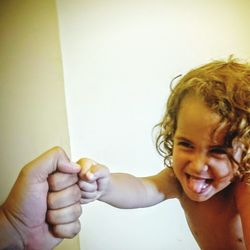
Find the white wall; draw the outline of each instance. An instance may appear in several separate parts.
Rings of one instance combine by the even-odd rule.
[[[93,0],[74,1],[58,0],[57,3],[63,60],[66,96],[72,155],[75,160],[85,155],[108,166],[112,172],[122,171],[138,175],[150,175],[163,168],[163,162],[154,149],[150,130],[160,120],[168,92],[170,80],[175,76],[212,59],[225,58],[231,54],[247,60],[250,54],[249,14],[250,2],[246,0],[202,1],[195,0],[177,1],[149,1],[135,0],[131,1]],[[189,231],[182,211],[177,201],[168,201],[152,208],[133,210],[121,210],[113,208],[103,203],[97,202],[84,206],[82,219],[81,249],[88,250],[142,250],[181,249],[194,250],[198,248]]]
[[[22,1],[10,0],[0,1],[0,205],[5,200],[22,166],[36,157],[43,152],[51,147],[58,145],[63,147],[69,155],[70,151],[65,102],[63,76],[61,60],[60,43],[58,34],[57,17],[55,2],[50,0],[37,1],[35,0],[24,0]],[[72,240],[65,240],[57,249],[79,249],[79,241],[77,237]]]

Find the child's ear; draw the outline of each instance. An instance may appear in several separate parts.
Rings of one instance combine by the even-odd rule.
[[[244,146],[243,143],[242,143],[238,140],[234,140],[232,145],[233,147],[233,157],[236,162],[240,164],[242,160],[242,155],[244,150]]]
[[[234,140],[232,144],[232,150],[233,164],[233,168],[234,174],[236,177],[240,177],[240,180],[243,176],[244,178],[243,173],[241,164],[242,164],[243,153],[245,148],[244,144],[237,139],[238,140]]]

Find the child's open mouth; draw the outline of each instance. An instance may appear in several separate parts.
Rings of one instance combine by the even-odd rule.
[[[198,177],[187,174],[186,173],[187,179],[187,184],[190,190],[191,190],[196,193],[200,194],[206,191],[210,185],[212,183],[213,179],[209,178]]]

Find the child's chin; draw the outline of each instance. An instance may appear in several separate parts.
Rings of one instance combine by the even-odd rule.
[[[208,200],[213,196],[209,196],[207,197],[202,196],[196,197],[198,196],[193,197],[195,196],[189,196],[188,194],[189,199],[193,200],[191,201],[199,202],[203,202]]]
[[[213,193],[210,191],[211,192],[198,193],[188,192],[187,190],[186,194],[190,200],[198,202],[203,202],[208,200],[215,194]]]

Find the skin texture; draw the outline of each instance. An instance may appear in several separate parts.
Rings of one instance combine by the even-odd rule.
[[[228,186],[231,182],[234,176],[234,170],[238,167],[233,165],[228,156],[224,147],[224,138],[226,134],[226,128],[221,129],[215,133],[212,132],[219,126],[220,116],[210,110],[198,97],[192,96],[186,96],[183,101],[178,115],[177,128],[174,138],[173,163],[173,169],[175,174],[186,194],[191,200],[198,201],[204,201],[210,198],[214,195]],[[199,116],[204,113],[203,117]]]
[[[80,200],[80,190],[76,183],[78,179],[77,174],[80,170],[79,166],[70,162],[64,151],[60,147],[56,147],[49,150],[34,160],[23,167],[7,199],[0,208],[0,249],[51,249],[61,242],[63,238],[73,238],[80,230],[80,225],[78,219],[81,213]],[[61,181],[55,180],[56,175],[61,176]]]
[[[208,250],[236,250],[250,249],[250,179],[247,173],[241,181],[233,178],[241,159],[241,147],[235,143],[232,149],[233,155],[238,164],[232,162],[226,152],[224,146],[224,139],[227,132],[226,128],[216,130],[216,134],[211,132],[218,126],[219,116],[211,111],[200,99],[194,96],[186,96],[182,101],[178,115],[177,126],[174,138],[173,161],[173,167],[164,169],[155,175],[142,178],[123,173],[110,173],[107,167],[85,158],[78,162],[82,168],[80,175],[79,186],[81,190],[81,203],[85,204],[97,199],[119,208],[137,208],[151,206],[170,198],[177,198],[184,210],[190,229],[201,249]]]
[[[249,232],[243,231],[242,222],[237,206],[237,197],[243,193],[236,192],[239,187],[239,183],[232,183],[237,168],[237,164],[233,163],[229,158],[224,148],[224,140],[226,133],[226,128],[219,129],[216,133],[213,133],[218,126],[220,118],[218,115],[210,111],[208,107],[197,97],[191,96],[186,96],[183,101],[178,115],[177,128],[174,139],[173,162],[173,170],[177,178],[183,189],[183,193],[179,200],[185,212],[188,223],[191,230],[199,245],[203,249],[246,249],[244,242],[249,236]],[[234,157],[240,164],[241,152],[240,147],[234,149]],[[246,200],[247,193],[244,194]],[[245,207],[242,211],[247,211]]]

